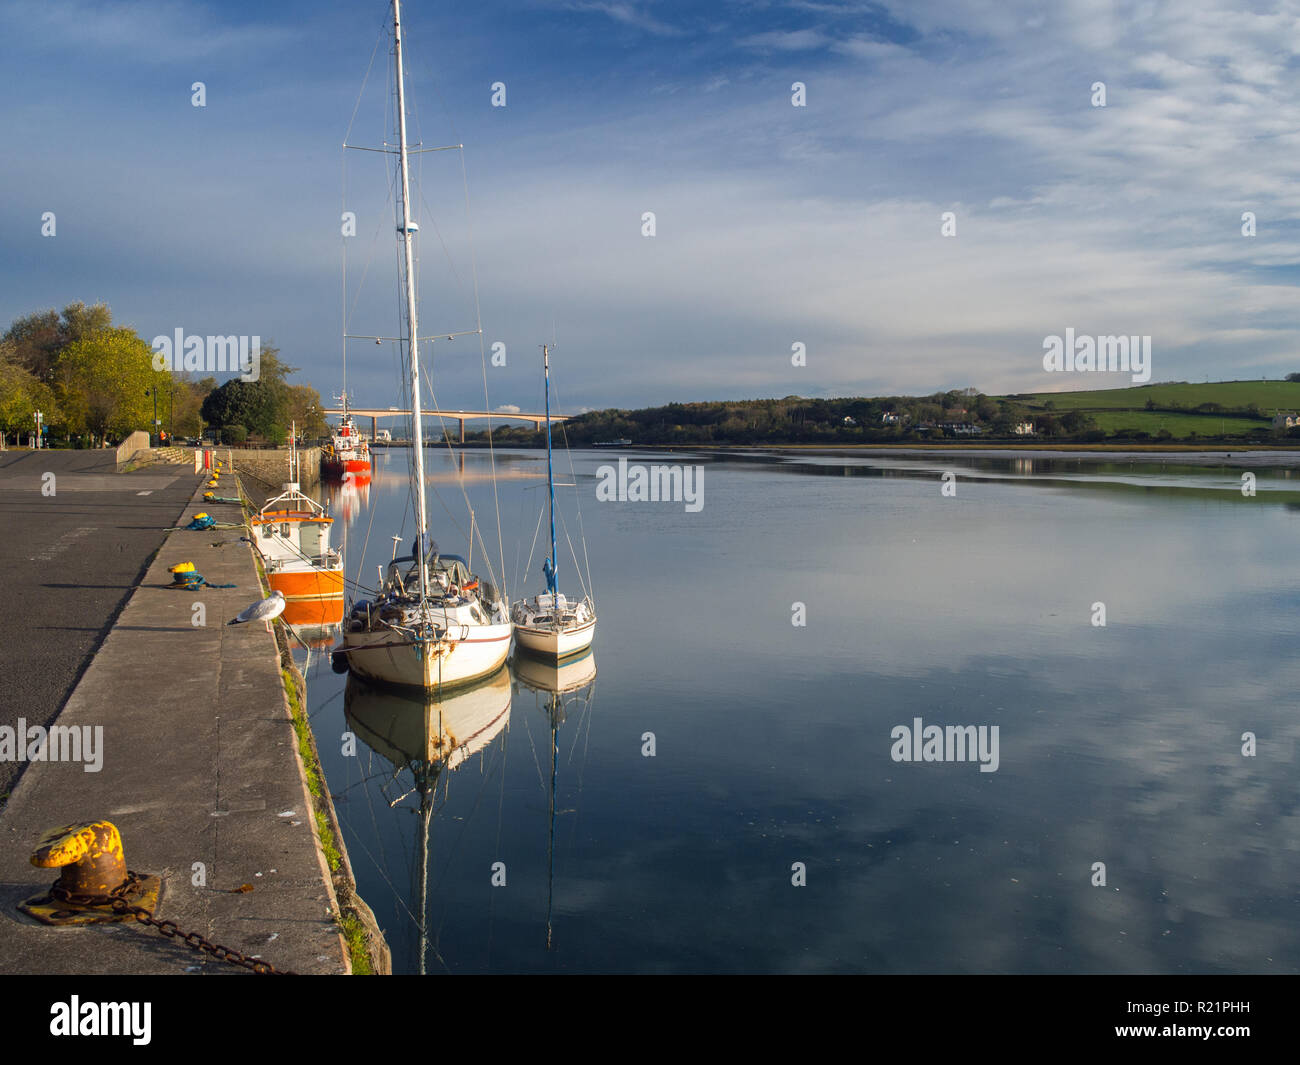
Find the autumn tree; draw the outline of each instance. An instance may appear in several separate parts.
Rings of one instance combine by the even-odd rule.
[[[107,305],[100,303],[88,307],[78,300],[64,308],[62,314],[52,309],[16,318],[3,336],[12,346],[13,358],[22,368],[46,384],[53,384],[55,365],[62,350],[74,342],[111,327],[112,317]]]
[[[287,387],[288,397],[288,406],[287,413],[290,421],[296,423],[300,439],[312,439],[325,435],[328,427],[322,409],[321,397],[317,390],[307,385],[291,385]]]
[[[53,392],[50,387],[19,364],[14,344],[7,340],[0,340],[0,434],[16,433],[20,439],[23,432],[35,430],[36,424],[34,416],[37,411],[41,412],[47,425],[57,421],[57,409]]]
[[[108,328],[90,332],[71,342],[59,352],[53,373],[62,427],[71,434],[90,433],[93,445],[96,438],[107,443],[108,436],[119,437],[149,426],[152,419],[153,404],[148,392],[158,384],[161,376],[153,369],[151,348],[132,329]]]

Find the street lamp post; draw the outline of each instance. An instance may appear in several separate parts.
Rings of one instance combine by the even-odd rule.
[[[150,436],[150,444],[152,447],[155,442],[154,438],[157,432],[159,424],[157,413],[157,388],[146,389],[146,396],[152,395],[153,401],[153,421]]]

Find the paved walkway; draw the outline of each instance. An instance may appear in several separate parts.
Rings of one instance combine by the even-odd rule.
[[[347,972],[344,947],[330,914],[335,904],[327,871],[316,844],[309,798],[297,759],[295,738],[284,700],[275,641],[262,626],[225,627],[225,621],[262,596],[250,550],[236,531],[170,532],[58,717],[59,725],[103,727],[103,763],[100,772],[85,772],[83,764],[34,762],[27,766],[0,817],[0,973],[242,973],[247,971],[209,958],[134,922],[74,929],[40,926],[15,910],[15,903],[46,888],[56,873],[31,866],[28,859],[43,831],[72,822],[105,818],[119,826],[129,868],[165,877],[159,915],[216,942],[302,974]],[[188,560],[213,583],[235,583],[234,590],[173,591],[168,566]],[[238,506],[201,504],[201,486],[183,518],[205,509],[219,520],[241,520]],[[65,555],[41,560],[43,570],[59,567],[61,584],[80,549],[69,544]],[[181,524],[174,511],[161,521],[140,510],[135,523],[142,527]],[[196,602],[206,607],[206,625],[192,624]],[[194,885],[195,863],[202,863],[204,886]],[[223,478],[220,494],[234,496],[233,481]],[[182,481],[192,487],[197,480],[187,472]]]
[[[47,726],[58,713],[166,534],[160,530],[175,524],[198,482],[192,471],[180,466],[117,475],[114,450],[50,451],[0,452],[0,576],[6,620],[4,640],[0,642],[0,674],[4,679],[0,724],[13,727],[20,717],[30,725]],[[12,789],[22,767],[12,762],[0,762],[0,796]],[[41,493],[50,473],[54,475],[52,496]]]

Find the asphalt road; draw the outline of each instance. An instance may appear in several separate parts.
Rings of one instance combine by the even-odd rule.
[[[126,600],[164,540],[164,529],[177,523],[199,479],[185,466],[162,466],[124,474],[116,473],[114,450],[0,452],[0,608],[6,614],[0,644],[0,725],[14,726],[20,717],[31,725],[48,726],[59,713]],[[23,767],[20,763],[0,762],[0,797],[10,792]],[[53,483],[53,495],[42,494],[42,486]]]

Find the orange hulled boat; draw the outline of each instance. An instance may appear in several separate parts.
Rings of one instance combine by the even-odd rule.
[[[342,552],[330,547],[330,531],[334,520],[321,505],[302,493],[297,482],[288,482],[281,494],[267,501],[250,521],[254,546],[261,556],[272,591],[281,591],[286,601],[283,617],[289,624],[329,625],[342,620],[344,604],[344,574]]]

